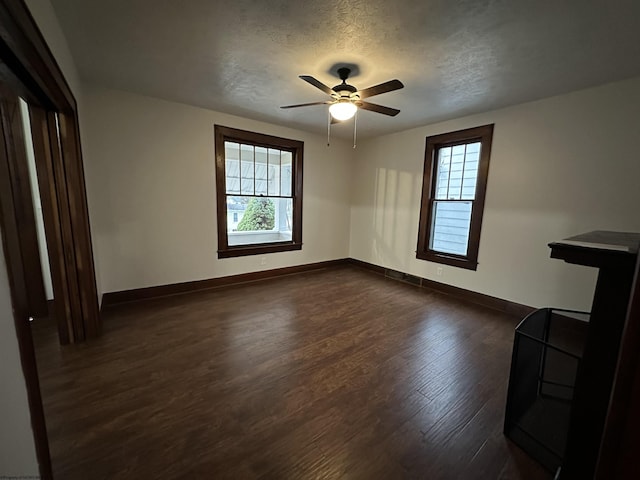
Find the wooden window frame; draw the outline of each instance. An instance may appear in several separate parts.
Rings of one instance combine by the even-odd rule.
[[[226,258],[288,251],[301,250],[302,246],[302,195],[303,173],[303,158],[304,142],[217,125],[214,126],[215,144],[216,194],[217,210],[218,258]],[[226,180],[225,141],[229,141],[252,145],[260,147],[273,148],[291,152],[293,169],[292,177],[293,183],[292,188],[293,216],[292,237],[291,241],[229,246],[228,242],[226,198]]]
[[[494,125],[491,124],[427,137],[426,141],[418,240],[416,258],[438,263],[473,270],[477,270],[480,237],[487,185],[491,149]],[[437,154],[440,149],[480,141],[481,149],[478,168],[478,173],[475,198],[472,202],[471,221],[470,226],[467,255],[459,255],[432,250],[429,246],[432,232],[433,214],[433,205],[435,200]]]

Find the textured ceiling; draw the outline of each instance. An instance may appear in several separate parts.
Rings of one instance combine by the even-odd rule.
[[[349,81],[360,89],[398,77],[405,85],[405,89],[373,97],[370,101],[402,110],[396,118],[365,111],[358,118],[358,137],[366,137],[396,131],[640,75],[640,0],[332,0],[300,1],[288,0],[94,0],[52,0],[82,77],[94,83],[320,133],[326,131],[326,106],[281,110],[280,105],[320,101],[329,98],[296,76],[310,74],[331,87],[339,82],[334,73],[337,64],[349,63],[358,65],[360,73]],[[349,137],[352,133],[350,122],[335,127],[333,134]]]

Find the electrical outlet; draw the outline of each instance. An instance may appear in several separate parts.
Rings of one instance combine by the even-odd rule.
[[[261,266],[265,266],[267,262],[266,261],[266,257],[261,257],[260,264]]]
[[[442,276],[443,274],[443,268],[441,267],[437,267],[436,274],[438,276]]]

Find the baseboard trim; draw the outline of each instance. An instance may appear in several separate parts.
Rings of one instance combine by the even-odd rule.
[[[348,264],[347,258],[286,267],[215,278],[164,285],[104,293],[102,299],[102,309],[115,305],[149,299],[213,289],[238,284],[258,281],[270,278],[296,274]]]
[[[252,282],[288,275],[298,274],[311,271],[350,264],[371,271],[384,277],[448,295],[458,299],[487,307],[522,318],[532,312],[535,308],[495,297],[453,286],[384,267],[353,258],[339,259],[241,274],[209,279],[104,293],[102,297],[101,310],[116,305],[150,299],[225,287],[237,284]]]
[[[357,259],[349,258],[348,262],[353,265],[360,267],[392,279],[405,282],[413,285],[455,297],[461,300],[477,304],[520,317],[524,317],[536,309],[536,308],[476,292],[442,283],[395,270],[389,269]]]

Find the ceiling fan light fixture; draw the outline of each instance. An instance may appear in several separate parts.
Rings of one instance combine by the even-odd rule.
[[[333,104],[329,106],[329,111],[332,117],[336,120],[342,121],[347,120],[353,117],[357,110],[357,106],[347,99],[345,99]]]

